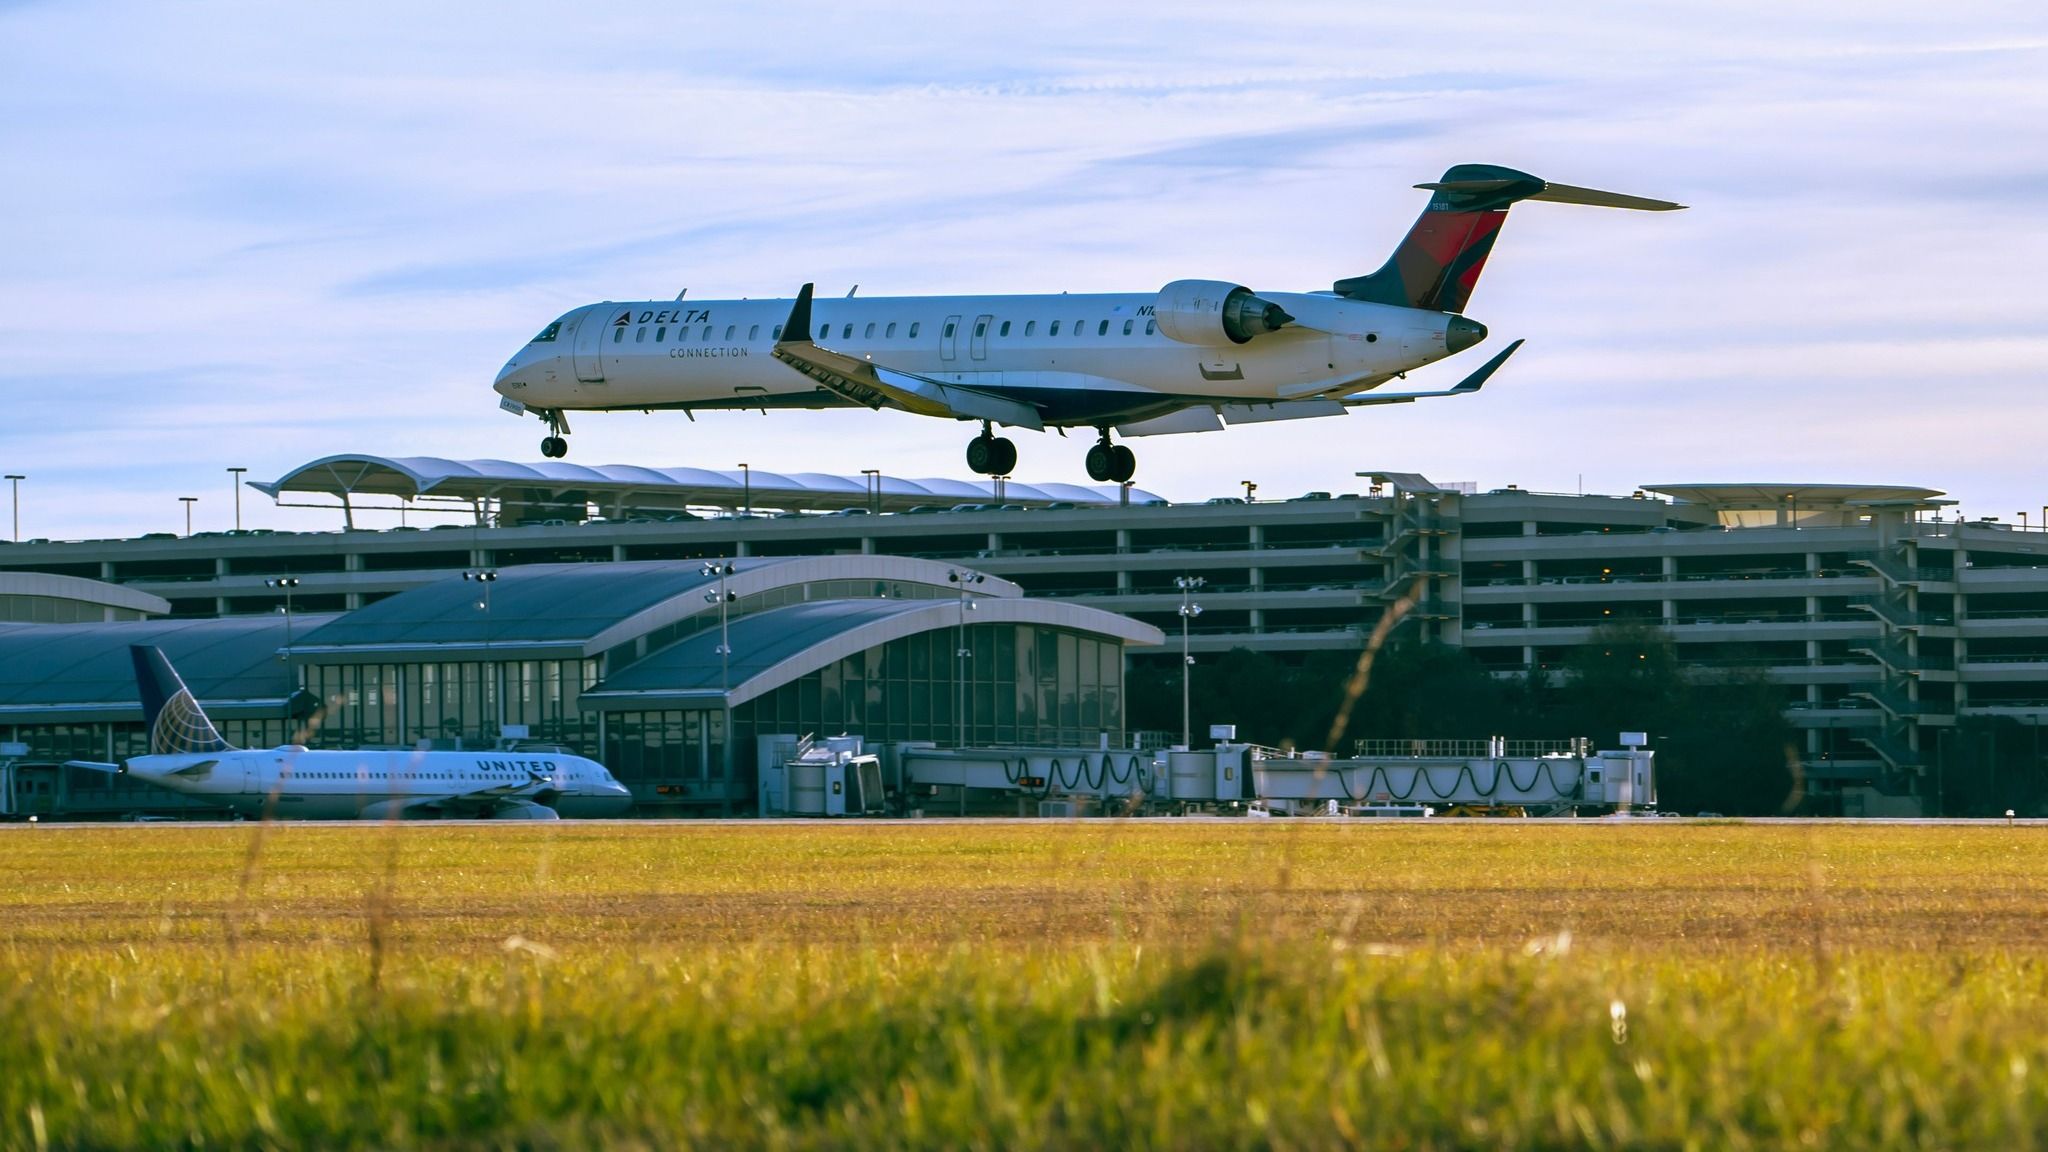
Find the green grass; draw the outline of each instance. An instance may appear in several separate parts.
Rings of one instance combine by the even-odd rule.
[[[2039,829],[1451,823],[1400,826],[1278,822],[896,826],[633,825],[6,829],[0,844],[0,1144],[9,1147],[902,1147],[2039,1147],[2048,1133],[2048,877]]]

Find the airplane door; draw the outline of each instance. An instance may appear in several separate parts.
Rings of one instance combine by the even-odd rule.
[[[941,356],[943,361],[952,361],[956,358],[957,342],[957,334],[961,319],[959,315],[947,316],[941,328]]]
[[[602,382],[604,377],[601,359],[603,341],[608,327],[607,322],[616,310],[599,306],[587,309],[573,322],[575,326],[571,337],[577,380],[584,382]]]
[[[976,317],[971,334],[970,352],[973,359],[982,360],[986,358],[988,333],[993,321],[992,315],[984,314]]]

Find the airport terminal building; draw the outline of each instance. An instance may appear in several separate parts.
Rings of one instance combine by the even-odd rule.
[[[1666,629],[1691,667],[1764,666],[1803,731],[1808,793],[1849,813],[1899,810],[1938,768],[1945,731],[1974,716],[2038,725],[2048,713],[2048,535],[2037,526],[1956,521],[1935,489],[1857,485],[1660,485],[1618,497],[1445,487],[1405,473],[1362,474],[1358,492],[1170,505],[1139,490],[581,466],[343,456],[314,462],[259,488],[283,501],[333,504],[350,530],[23,544],[0,548],[0,580],[68,580],[84,609],[0,626],[0,734],[47,758],[112,758],[133,738],[134,694],[109,655],[136,641],[161,643],[248,743],[284,742],[317,715],[312,742],[398,745],[491,738],[508,729],[604,760],[651,810],[732,810],[750,795],[754,740],[766,733],[838,732],[969,745],[1126,742],[1121,683],[1131,661],[1178,661],[1184,623],[1191,652],[1356,650],[1396,603],[1411,636],[1463,648],[1499,675],[1545,674],[1607,623],[1632,622]],[[352,525],[400,507],[462,522],[370,531]],[[1180,576],[1201,576],[1201,617],[1182,618]]]

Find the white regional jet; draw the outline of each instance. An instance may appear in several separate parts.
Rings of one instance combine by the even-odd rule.
[[[158,647],[131,647],[149,739],[148,754],[128,759],[124,765],[72,760],[68,766],[132,775],[166,788],[246,814],[318,819],[471,818],[535,820],[619,815],[631,805],[631,793],[600,765],[582,757],[558,753],[340,750],[311,750],[295,744],[272,749],[237,749],[223,739]]]
[[[1226,281],[1180,280],[1156,292],[1117,294],[816,299],[806,284],[795,300],[605,302],[575,309],[547,326],[506,364],[493,385],[514,414],[536,413],[549,427],[542,454],[563,457],[570,410],[885,407],[982,424],[966,455],[974,473],[1007,476],[1018,461],[1015,444],[994,434],[994,425],[1032,429],[1093,427],[1099,434],[1085,461],[1092,480],[1123,482],[1135,474],[1135,456],[1109,437],[1212,431],[1237,423],[1342,415],[1348,408],[1475,393],[1521,343],[1516,341],[1448,390],[1385,394],[1374,388],[1483,341],[1488,330],[1462,313],[1510,205],[1524,199],[1657,211],[1683,205],[1551,183],[1506,167],[1460,164],[1429,185],[1430,203],[1386,264],[1373,274],[1337,281],[1331,291],[1258,293]]]

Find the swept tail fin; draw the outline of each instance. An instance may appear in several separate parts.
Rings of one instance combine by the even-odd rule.
[[[1524,199],[1663,212],[1684,207],[1679,204],[1547,182],[1522,171],[1491,165],[1456,165],[1446,171],[1441,181],[1415,185],[1433,193],[1429,204],[1384,266],[1373,274],[1337,281],[1333,289],[1346,298],[1445,312],[1463,312],[1511,205]]]
[[[159,647],[136,645],[131,648],[150,755],[173,755],[237,750],[222,738]]]

